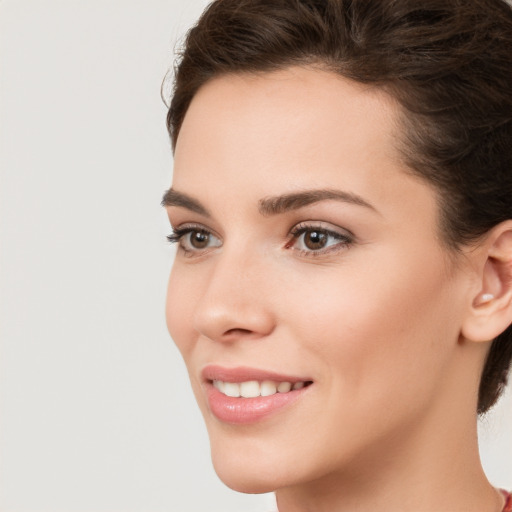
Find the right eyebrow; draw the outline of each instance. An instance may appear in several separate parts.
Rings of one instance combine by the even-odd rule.
[[[170,188],[165,192],[161,202],[161,206],[167,207],[172,206],[185,208],[189,210],[207,217],[211,217],[211,216],[207,209],[200,203],[195,199],[188,195]]]

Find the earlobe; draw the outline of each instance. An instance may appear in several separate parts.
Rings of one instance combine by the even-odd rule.
[[[512,322],[512,221],[506,221],[493,228],[482,244],[484,264],[480,266],[479,289],[473,300],[462,329],[462,336],[469,341],[482,342],[490,341],[503,332]]]

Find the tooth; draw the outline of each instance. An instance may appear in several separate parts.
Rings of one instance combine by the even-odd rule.
[[[218,380],[214,380],[213,382],[213,386],[218,390],[222,392],[223,392],[224,387],[224,383],[222,381]]]
[[[261,396],[270,396],[276,393],[277,391],[277,386],[275,382],[271,381],[263,381],[261,384]]]
[[[304,386],[304,382],[296,382],[293,386],[293,390],[295,390],[302,389]]]
[[[240,384],[240,395],[245,398],[251,398],[260,396],[260,386],[258,381],[247,381]]]
[[[291,390],[291,383],[289,382],[282,382],[278,384],[277,391],[280,393],[285,393]]]
[[[231,397],[240,397],[240,386],[238,383],[224,382],[223,385],[223,393],[228,396]]]

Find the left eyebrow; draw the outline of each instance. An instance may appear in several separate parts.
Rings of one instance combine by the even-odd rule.
[[[379,214],[377,209],[367,201],[358,195],[350,192],[331,189],[315,189],[269,197],[259,200],[259,210],[262,215],[267,216],[281,214],[289,211],[296,210],[314,203],[326,200],[332,200],[344,202],[367,208]]]
[[[165,192],[161,202],[161,205],[165,207],[173,206],[185,208],[189,210],[207,217],[211,217],[209,212],[200,202],[188,195],[171,188]]]

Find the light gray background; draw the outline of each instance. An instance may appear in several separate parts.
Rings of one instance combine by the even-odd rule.
[[[160,82],[172,61],[172,47],[208,2],[198,0],[2,0],[0,8],[0,512],[241,512],[259,512],[273,509],[272,496],[245,496],[226,489],[217,479],[211,467],[207,437],[191,393],[183,364],[167,333],[164,320],[164,297],[172,252],[164,240],[168,227],[158,201],[171,180],[172,158],[164,124],[166,110],[159,97]],[[496,485],[512,487],[512,396],[511,392],[481,427],[482,453],[489,476]]]

